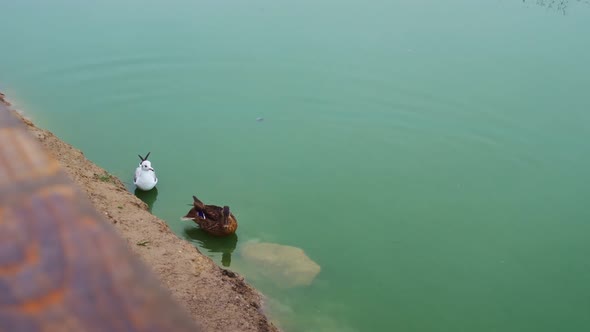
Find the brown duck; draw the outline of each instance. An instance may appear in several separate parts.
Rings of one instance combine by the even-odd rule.
[[[193,196],[193,206],[186,215],[181,219],[188,220],[192,220],[200,226],[200,228],[209,233],[216,236],[227,236],[235,233],[238,227],[237,220],[233,214],[231,214],[229,206],[220,207],[215,205],[206,205],[199,200],[196,196]]]

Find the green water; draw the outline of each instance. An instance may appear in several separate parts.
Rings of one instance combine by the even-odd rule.
[[[590,5],[570,0],[564,12],[551,1],[388,0],[364,1],[255,0],[251,1],[73,1],[0,1],[0,89],[39,124],[84,151],[87,157],[127,182],[130,190],[137,154],[152,151],[151,159],[160,179],[152,211],[215,260],[239,271],[267,296],[271,317],[289,331],[590,331],[590,159],[589,155],[590,121]],[[246,241],[272,242],[301,248],[323,269],[310,286],[285,289],[254,275],[238,252]],[[179,219],[186,211],[194,193],[207,202],[230,205],[240,221],[237,237],[221,240],[211,239]]]

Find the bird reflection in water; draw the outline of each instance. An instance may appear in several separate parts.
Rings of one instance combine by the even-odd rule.
[[[148,191],[144,191],[136,188],[134,193],[136,197],[137,197],[141,200],[148,205],[148,210],[151,212],[156,200],[157,200],[158,191],[157,187],[154,188]]]
[[[221,264],[225,267],[229,267],[231,263],[231,256],[237,246],[238,238],[236,233],[223,237],[216,237],[211,235],[196,227],[191,226],[184,229],[185,237],[191,241],[197,243],[201,247],[206,249],[210,252],[222,254]]]

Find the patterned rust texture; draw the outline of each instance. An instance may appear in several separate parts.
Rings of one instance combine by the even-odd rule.
[[[182,309],[174,302],[148,269],[133,255],[112,227],[100,217],[84,196],[65,175],[56,161],[46,155],[21,124],[8,110],[0,95],[0,331],[198,331],[197,327]]]

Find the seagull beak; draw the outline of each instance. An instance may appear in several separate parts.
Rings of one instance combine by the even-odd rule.
[[[154,171],[154,169],[150,167],[149,169],[148,167],[149,170]]]

